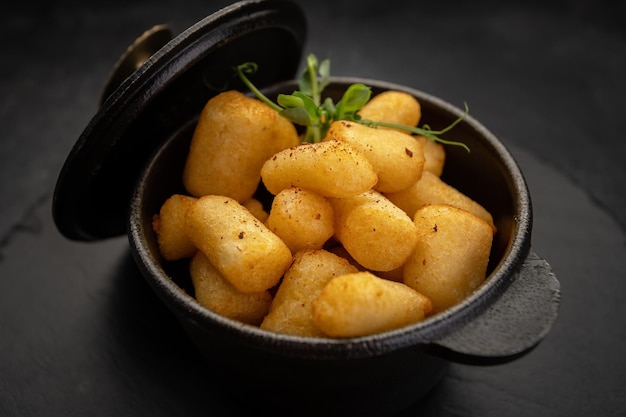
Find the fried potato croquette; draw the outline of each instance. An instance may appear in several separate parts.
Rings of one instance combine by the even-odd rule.
[[[357,112],[363,119],[398,124],[413,127],[417,126],[421,118],[421,107],[419,102],[410,94],[403,92],[390,90],[380,93],[375,96]],[[405,132],[403,130],[398,131]]]
[[[334,140],[330,140],[312,144],[304,144],[278,152],[272,157],[266,161],[261,170],[261,176],[264,184],[269,192],[275,195],[284,189],[295,186],[307,189],[325,197],[343,197],[352,196],[363,192],[374,186],[378,180],[377,176],[371,164],[366,157],[349,144]]]
[[[423,169],[432,173],[440,177],[443,172],[443,170],[445,163],[446,153],[443,145],[427,138],[423,136],[414,136],[415,140],[421,143],[424,155],[424,160],[425,160]]]
[[[256,190],[260,180],[260,170],[265,160],[280,150],[294,146],[300,142],[294,125],[265,104],[236,91],[229,91],[220,94],[208,101],[201,113],[193,136],[183,174],[183,182],[186,189],[190,194],[197,197],[205,195],[224,195],[243,203],[251,198]]]
[[[184,225],[187,211],[196,199],[185,195],[175,194],[168,198],[161,207],[159,214],[153,216],[153,229],[157,235],[157,240],[160,252],[164,259],[171,261],[192,257],[197,250],[195,246],[186,234]]]
[[[191,260],[189,270],[195,292],[195,297],[199,303],[211,310],[223,316],[249,324],[258,326],[268,312],[272,299],[271,293],[267,291],[248,293],[242,293],[234,287],[213,267],[208,259],[203,253],[198,251]]]
[[[281,238],[293,253],[303,250],[316,249],[321,249],[326,241],[334,235],[334,220],[333,209],[327,199],[311,191],[296,187],[281,190],[275,197],[266,224],[268,228]]]
[[[390,271],[399,267],[406,261],[412,252],[417,240],[415,225],[410,217],[381,194],[372,189],[357,196],[344,198],[334,198],[329,200],[335,213],[335,237],[358,263],[368,269],[376,271]]]
[[[440,312],[464,299],[484,282],[493,238],[492,230],[489,224],[482,219],[464,210],[447,205],[430,205],[417,210],[414,220],[419,235],[415,249],[404,268],[404,283],[429,298],[433,304],[433,312]]]
[[[371,164],[378,177],[378,181],[373,188],[380,192],[396,192],[408,188],[417,181],[421,176],[424,164],[424,157],[422,144],[409,135],[395,131],[368,127],[357,123],[345,121],[337,121],[332,123],[326,136],[325,140],[336,140],[347,143],[362,153]]]
[[[321,337],[326,336],[313,322],[312,304],[323,288],[333,277],[355,272],[358,270],[346,260],[325,250],[299,251],[294,257],[294,262],[287,271],[278,289],[271,305],[269,314],[264,319],[260,327],[266,330],[282,333],[304,336]]]
[[[403,284],[380,278],[369,272],[357,272],[336,277],[330,280],[313,303],[313,321],[326,335],[333,337],[357,337],[391,330],[421,321],[432,307],[428,298]]]
[[[249,211],[235,200],[225,196],[205,196],[196,200],[188,211],[185,224],[186,233],[197,248],[205,254],[213,266],[239,291],[248,293],[266,290],[276,285],[293,260],[291,252],[282,240],[272,232]]]
[[[437,176],[429,172],[424,172],[421,179],[412,186],[405,190],[395,193],[387,193],[386,197],[412,217],[418,209],[427,205],[436,204],[445,204],[460,208],[469,212],[481,218],[487,222],[495,233],[496,229],[492,216],[483,206],[447,183]]]

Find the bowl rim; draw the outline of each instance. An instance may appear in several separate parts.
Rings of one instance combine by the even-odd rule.
[[[511,153],[496,136],[471,115],[466,115],[462,123],[467,124],[482,138],[510,175],[511,188],[515,191],[512,235],[500,261],[480,287],[462,301],[444,311],[417,323],[393,330],[366,336],[341,339],[306,337],[275,333],[222,316],[204,307],[175,283],[157,261],[151,258],[147,240],[143,238],[146,226],[142,218],[143,207],[142,203],[143,187],[150,173],[154,161],[164,147],[160,148],[146,165],[137,181],[131,200],[128,222],[128,236],[134,258],[143,275],[160,298],[168,305],[183,324],[191,323],[213,333],[229,338],[233,342],[280,355],[321,359],[358,358],[388,353],[398,349],[415,347],[427,350],[429,345],[464,326],[485,311],[506,289],[529,254],[531,245],[532,209],[530,194],[521,170]],[[442,99],[417,89],[389,82],[365,78],[333,76],[330,84],[344,86],[354,83],[362,83],[376,89],[404,91],[414,96],[422,103],[427,103],[456,117],[462,116],[464,111]],[[272,89],[283,89],[295,84],[294,79],[273,84]]]

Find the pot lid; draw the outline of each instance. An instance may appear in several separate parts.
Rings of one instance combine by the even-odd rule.
[[[172,39],[163,38],[163,27],[146,32],[133,46],[158,49],[126,77],[117,88],[110,85],[113,75],[106,86],[104,101],[73,147],[58,177],[53,202],[53,215],[56,226],[63,235],[74,240],[92,241],[125,234],[130,197],[136,180],[147,162],[164,141],[184,125],[195,119],[209,99],[225,89],[244,89],[243,84],[234,77],[233,66],[250,61],[258,63],[258,71],[254,77],[255,84],[262,88],[280,81],[293,78],[298,69],[306,34],[306,23],[303,12],[294,2],[276,0],[253,0],[235,3],[208,16]],[[128,62],[136,58],[130,47],[120,59],[115,69],[128,68]],[[163,40],[155,48],[154,33]]]

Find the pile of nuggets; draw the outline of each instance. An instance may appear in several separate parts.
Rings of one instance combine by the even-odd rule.
[[[189,259],[189,270],[197,302],[218,314],[274,332],[309,337],[350,338],[388,331],[420,321],[461,301],[484,282],[496,227],[489,211],[441,179],[446,153],[441,145],[423,137],[388,128],[374,128],[348,121],[334,121],[323,142],[303,144],[294,125],[261,101],[230,90],[210,99],[201,113],[194,132],[182,178],[188,195],[173,194],[152,218],[162,258],[168,261]],[[358,112],[362,118],[417,127],[421,117],[421,104],[411,95],[397,91],[387,91],[375,96]],[[265,207],[255,196],[261,183],[272,196],[271,207]]]

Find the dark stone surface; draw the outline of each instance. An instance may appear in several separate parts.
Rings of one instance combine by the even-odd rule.
[[[533,198],[535,217],[533,250],[549,262],[561,283],[562,300],[559,318],[547,338],[532,353],[509,364],[485,367],[452,364],[447,375],[428,396],[401,416],[547,416],[620,415],[626,408],[626,331],[624,326],[626,189],[623,99],[626,93],[626,9],[617,2],[568,1],[548,2],[446,2],[300,1],[310,21],[307,51],[332,58],[334,74],[382,79],[423,90],[458,105],[467,100],[472,114],[495,133],[510,148],[525,173]],[[109,2],[100,6],[81,2],[26,2],[0,6],[0,35],[3,40],[3,57],[0,69],[0,367],[0,416],[72,416],[149,415],[154,416],[245,415],[240,406],[225,399],[177,322],[158,301],[133,265],[125,237],[87,244],[67,241],[59,235],[51,219],[51,199],[56,177],[73,143],[97,110],[101,89],[120,53],[144,30],[158,23],[170,23],[177,33],[228,2],[178,1]],[[269,411],[280,392],[265,405]]]

